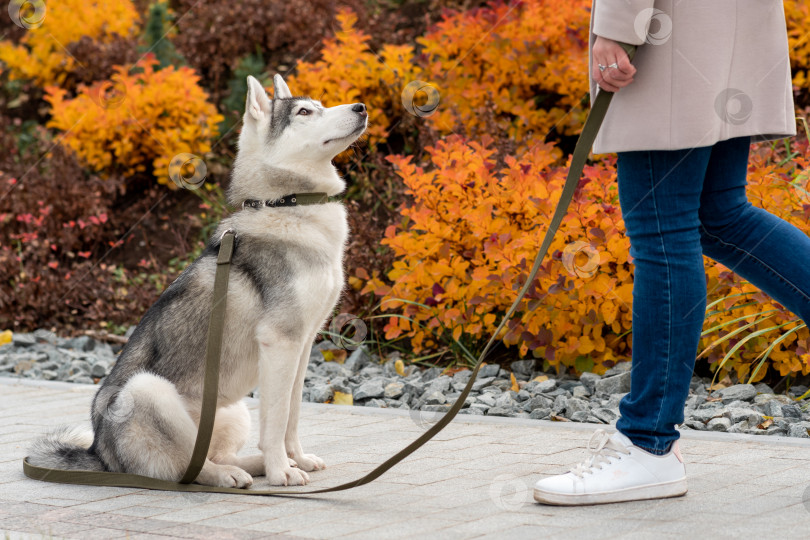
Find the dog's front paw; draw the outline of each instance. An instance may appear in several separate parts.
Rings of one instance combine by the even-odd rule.
[[[313,454],[300,454],[292,458],[300,470],[309,471],[322,470],[326,468],[325,462],[320,458]]]
[[[272,469],[268,469],[266,475],[271,485],[282,486],[305,485],[309,483],[309,477],[307,473],[300,469],[287,466],[284,466]]]
[[[252,476],[242,469],[236,466],[226,465],[218,465],[215,474],[216,476],[215,485],[219,487],[249,488],[253,482]]]

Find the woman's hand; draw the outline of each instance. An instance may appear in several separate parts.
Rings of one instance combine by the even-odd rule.
[[[633,78],[637,69],[632,65],[626,52],[616,41],[597,36],[593,48],[592,54],[593,58],[592,77],[604,91],[615,92],[633,82]],[[598,69],[600,64],[607,67],[603,70]]]

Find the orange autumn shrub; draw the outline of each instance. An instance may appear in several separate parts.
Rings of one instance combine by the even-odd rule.
[[[520,143],[530,136],[542,140],[553,129],[562,134],[579,133],[587,111],[577,105],[588,90],[587,70],[588,56],[587,51],[591,0],[574,0],[567,2],[547,0],[532,0],[518,3],[491,2],[486,8],[469,10],[449,15],[431,31],[417,40],[422,46],[427,80],[436,85],[440,91],[442,104],[428,120],[443,133],[458,132],[461,128],[468,134],[492,133],[493,127]]]
[[[170,66],[156,72],[157,61],[151,54],[132,67],[118,66],[111,80],[97,83],[89,87],[82,87],[74,99],[67,98],[64,89],[48,86],[46,100],[52,105],[51,116],[48,126],[64,132],[61,142],[71,148],[90,169],[103,174],[120,173],[124,176],[146,171],[150,162],[157,182],[176,188],[176,183],[169,180],[168,165],[174,157],[184,153],[201,157],[211,150],[212,141],[218,134],[217,125],[223,119],[199,84],[198,76],[188,67],[175,68]]]
[[[411,157],[390,157],[413,199],[413,205],[402,208],[400,224],[390,226],[382,243],[393,249],[396,259],[386,277],[366,275],[361,269],[356,277],[367,282],[363,292],[381,295],[381,310],[393,313],[385,327],[385,338],[407,337],[416,353],[456,340],[469,350],[479,352],[524,284],[562,189],[567,168],[555,165],[559,152],[547,144],[529,149],[521,158],[507,157],[504,169],[496,169],[495,152],[486,138],[481,144],[451,137],[430,149],[431,168],[414,165]],[[588,167],[535,282],[501,338],[520,356],[544,357],[549,365],[601,372],[617,362],[630,359],[632,311],[632,271],[628,243],[619,206],[612,158]],[[785,163],[773,162],[769,145],[760,145],[751,158],[749,196],[755,205],[761,206],[810,233],[809,166],[806,145]],[[710,333],[700,343],[704,347],[768,309],[776,309],[776,316],[739,336],[795,318],[777,303],[719,263],[705,257],[709,301],[729,296],[722,305],[711,309],[707,329],[747,313],[747,321]],[[773,351],[770,366],[781,374],[810,371],[810,338],[805,328],[784,341]],[[753,359],[779,334],[772,333],[751,341],[724,367],[742,377],[751,372]],[[717,347],[708,358],[713,368],[738,339]],[[738,302],[738,309],[715,313]],[[744,300],[730,295],[746,292]],[[768,370],[764,369],[756,376],[759,381]]]
[[[411,45],[385,45],[377,52],[368,47],[370,36],[355,28],[356,16],[346,9],[337,15],[341,27],[334,37],[325,41],[320,61],[299,63],[290,85],[297,92],[321,99],[327,104],[364,101],[369,108],[369,134],[372,141],[383,142],[387,132],[405,116],[424,117],[443,134],[454,132],[475,136],[494,132],[521,142],[532,135],[542,140],[552,130],[562,134],[577,134],[587,111],[577,106],[587,91],[587,52],[590,0],[562,3],[545,0],[533,0],[510,5],[494,0],[488,7],[450,14],[431,31],[417,40],[421,48],[418,57]],[[426,84],[434,88],[436,102],[431,102],[433,89],[420,91]]]
[[[411,157],[390,157],[415,202],[402,210],[402,223],[388,227],[384,241],[398,257],[388,275],[389,285],[375,275],[363,290],[383,296],[381,308],[407,317],[392,316],[385,327],[386,339],[407,335],[415,352],[435,347],[442,341],[456,340],[476,351],[493,331],[525,281],[564,184],[566,168],[554,165],[561,153],[549,144],[536,145],[519,158],[507,157],[504,169],[498,170],[490,139],[471,143],[454,136],[429,149],[433,166],[428,170],[411,162]],[[568,366],[599,372],[628,357],[628,332],[631,324],[632,279],[628,260],[629,240],[624,236],[613,169],[603,164],[587,167],[571,208],[549,250],[555,255],[543,264],[537,279],[502,337],[505,343],[516,347],[521,357],[529,353],[546,359],[551,366]]]
[[[110,42],[117,37],[128,38],[139,32],[139,16],[133,3],[128,0],[111,0],[103,2],[96,0],[50,0],[46,3],[42,0],[10,0],[9,15],[14,14],[27,29],[18,45],[8,40],[0,41],[0,60],[7,66],[11,79],[33,79],[39,86],[61,85],[69,73],[78,67],[75,57],[68,50],[70,45],[85,38],[104,43]]]
[[[368,47],[370,36],[355,28],[357,16],[349,10],[341,10],[337,15],[339,29],[333,38],[328,38],[324,42],[320,60],[313,62],[300,62],[297,66],[296,75],[288,78],[288,84],[295,94],[306,95],[319,100],[327,107],[344,103],[363,102],[367,106],[369,117],[368,135],[371,142],[384,142],[389,130],[402,110],[400,95],[403,87],[409,82],[418,77],[419,69],[414,63],[414,48],[407,45],[384,45],[378,53]]]
[[[806,102],[810,97],[810,49],[810,34],[808,30],[810,26],[810,4],[805,0],[784,0],[784,5],[793,76],[793,84],[803,90]]]

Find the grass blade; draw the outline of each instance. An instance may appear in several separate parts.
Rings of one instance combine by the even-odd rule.
[[[710,350],[738,334],[759,323],[772,317],[774,315],[768,315],[770,316],[760,318],[737,329],[714,341],[701,352],[696,358],[700,358]],[[730,322],[738,321],[748,317],[751,315],[734,320]],[[773,312],[778,310],[769,310]]]
[[[705,337],[713,332],[731,324],[741,321],[748,318],[752,316],[761,315],[767,313],[780,311],[777,309],[770,309],[772,310],[767,310],[760,313],[754,314],[745,315],[725,322],[715,326],[706,330],[701,333],[701,337]]]
[[[802,324],[788,331],[773,342],[755,361],[760,360],[748,381],[749,384],[756,376],[771,352],[774,348],[791,334],[807,326],[806,324]],[[795,319],[782,324],[781,326],[783,326],[797,321],[799,319]]]
[[[726,354],[718,366],[715,372],[715,377],[723,368],[727,360],[733,356],[736,351],[749,341],[754,338],[779,328],[788,323],[783,323],[783,324],[756,331],[750,334],[741,340],[730,349]],[[712,383],[714,385],[714,377]]]

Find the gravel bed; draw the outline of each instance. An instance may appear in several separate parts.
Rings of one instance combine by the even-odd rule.
[[[493,364],[483,366],[461,413],[466,414],[614,424],[619,415],[619,401],[630,389],[630,363],[619,364],[601,376],[586,372],[579,379],[536,371],[534,359],[511,362],[510,371]],[[383,363],[363,347],[350,351],[344,363],[325,360],[321,350],[336,347],[325,341],[313,346],[303,396],[305,401],[329,403],[337,392],[352,395],[355,406],[409,409],[415,411],[414,421],[429,423],[431,414],[437,417],[448,409],[469,380],[471,372],[467,369],[443,376],[440,368],[420,369],[412,365],[405,368],[404,377],[395,372],[395,357]],[[810,438],[810,402],[793,400],[808,390],[805,386],[793,386],[788,394],[777,394],[766,384],[738,384],[710,393],[709,380],[693,377],[685,407],[685,420],[679,429],[787,436]],[[46,329],[30,333],[14,333],[12,343],[0,347],[0,375],[91,384],[99,382],[109,373],[122,346],[103,342],[89,337],[61,338]],[[517,381],[519,391],[512,390],[511,374]]]

